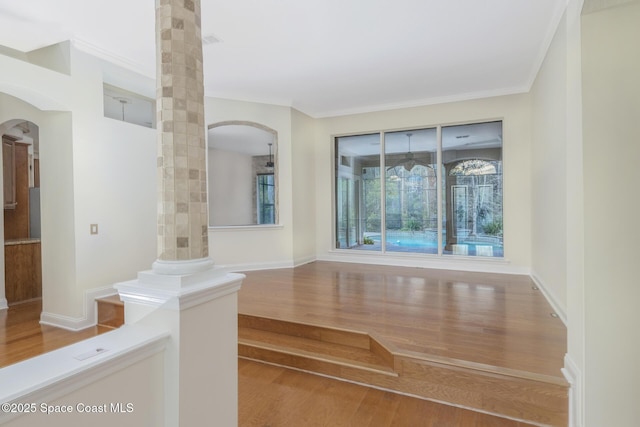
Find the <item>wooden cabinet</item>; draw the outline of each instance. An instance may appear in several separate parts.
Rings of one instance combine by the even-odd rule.
[[[4,209],[14,209],[16,205],[15,160],[15,142],[7,139],[3,137],[2,142],[3,170],[3,187]]]
[[[5,282],[6,298],[9,304],[42,297],[42,291],[41,254],[40,242],[36,241],[27,240],[23,241],[5,242]]]
[[[19,142],[15,142],[6,145],[13,145],[13,172],[15,177],[13,181],[15,197],[13,208],[5,208],[4,213],[4,236],[5,240],[18,239],[22,239],[31,237],[29,233],[29,164],[28,145]],[[10,142],[3,138],[3,151],[5,148],[5,141]],[[3,163],[6,158],[3,154]],[[6,180],[5,182],[5,192],[6,190]]]

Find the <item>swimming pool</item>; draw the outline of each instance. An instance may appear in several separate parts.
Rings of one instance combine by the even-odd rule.
[[[413,232],[393,231],[386,233],[386,245],[385,250],[389,252],[405,252],[428,253],[437,254],[438,250],[437,239],[437,233],[432,231],[422,232]],[[474,256],[479,255],[484,256],[503,257],[503,246],[494,242],[484,241],[475,241],[468,239],[463,241],[459,242],[455,250],[444,250],[443,254],[453,254]],[[373,240],[374,246],[370,248],[378,251],[381,247],[381,233],[367,233],[367,236]]]

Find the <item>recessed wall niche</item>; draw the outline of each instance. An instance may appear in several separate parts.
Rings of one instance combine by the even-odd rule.
[[[208,144],[208,169],[209,225],[214,227],[225,226],[249,226],[278,224],[278,190],[277,131],[253,122],[232,121],[209,125],[207,134]]]
[[[122,121],[150,128],[155,128],[156,126],[154,111],[155,100],[143,96],[108,84],[103,84],[103,92],[104,116],[113,119]]]

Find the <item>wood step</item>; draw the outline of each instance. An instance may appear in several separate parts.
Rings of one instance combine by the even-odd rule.
[[[338,344],[244,327],[239,327],[239,355],[245,357],[305,370],[310,370],[329,375],[334,375],[341,370],[345,369],[362,370],[387,375],[398,376],[384,359],[369,350],[342,344]]]
[[[510,418],[544,425],[565,426],[567,422],[568,384],[561,379],[553,377],[459,360],[400,352],[393,346],[383,342],[374,335],[363,332],[339,329],[243,314],[238,315],[238,355],[242,357],[307,371],[451,404]]]
[[[386,375],[397,376],[393,369],[393,361],[391,353],[365,333],[347,330],[300,323],[243,314],[238,314],[239,356],[339,377],[344,370],[362,374],[366,372]]]
[[[97,322],[98,326],[102,326],[112,328],[118,328],[124,324],[124,304],[120,299],[118,294],[113,295],[96,299],[98,316],[98,320]]]

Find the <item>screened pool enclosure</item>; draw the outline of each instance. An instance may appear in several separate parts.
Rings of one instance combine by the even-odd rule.
[[[336,137],[335,142],[335,226],[336,248],[343,249],[467,256],[503,257],[503,226],[502,121],[491,122]]]

